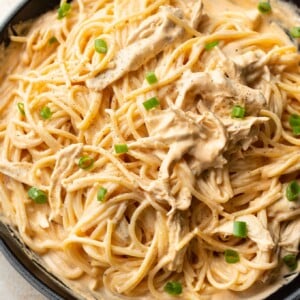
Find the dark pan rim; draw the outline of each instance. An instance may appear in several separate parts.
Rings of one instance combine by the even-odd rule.
[[[49,299],[58,300],[68,299],[69,300],[74,300],[78,299],[71,290],[54,276],[48,273],[47,270],[36,261],[30,258],[26,253],[26,249],[13,230],[0,219],[0,250],[17,272],[36,289]],[[16,6],[5,19],[0,21],[0,42],[9,43],[8,31],[13,25],[26,20],[34,18],[43,13],[53,8],[59,4],[59,0],[49,0],[45,1],[35,0],[20,0],[20,3]],[[294,280],[283,286],[278,290],[267,298],[266,300],[300,300],[300,273]],[[294,3],[300,6],[300,0],[290,1]]]

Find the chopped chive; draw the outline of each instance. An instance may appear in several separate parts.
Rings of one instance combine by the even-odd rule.
[[[46,203],[48,198],[45,192],[42,191],[35,187],[31,187],[28,191],[28,195],[34,202],[38,204],[42,204]]]
[[[218,45],[219,43],[219,41],[217,40],[215,41],[211,41],[213,42],[208,43],[205,45],[205,49],[208,51],[212,49]]]
[[[294,135],[300,135],[300,126],[294,126],[293,128],[292,126],[292,131]]]
[[[247,226],[246,222],[240,221],[234,221],[233,226],[233,235],[237,237],[246,238],[247,236]]]
[[[94,45],[96,52],[105,54],[106,52],[107,54],[108,49],[106,41],[102,39],[97,39],[94,41]]]
[[[290,254],[287,255],[283,257],[283,261],[288,267],[291,271],[293,271],[297,269],[298,263],[296,255]]]
[[[158,80],[154,72],[148,72],[146,75],[146,79],[147,81],[150,85],[153,84],[157,83],[158,81]]]
[[[50,45],[58,42],[57,38],[55,36],[51,36],[53,37],[49,38],[48,42]]]
[[[287,186],[286,191],[286,198],[290,201],[296,201],[298,198],[300,194],[300,186],[296,180],[292,180]]]
[[[42,119],[46,120],[50,118],[51,118],[52,114],[52,113],[49,107],[47,106],[46,106],[42,108],[40,112],[40,115]]]
[[[71,4],[66,2],[62,3],[60,7],[59,7],[57,11],[58,13],[58,19],[61,19],[67,16],[71,9]]]
[[[293,115],[290,115],[289,119],[289,123],[291,127],[298,126],[300,126],[300,115],[295,114],[291,114]]]
[[[295,38],[300,38],[300,27],[292,27],[289,32],[292,37]]]
[[[231,116],[233,118],[244,118],[246,111],[244,107],[238,105],[234,105],[232,109]]]
[[[160,103],[158,99],[156,98],[158,97],[153,97],[147,100],[148,101],[143,102],[143,105],[146,110],[149,110],[159,105]]]
[[[169,294],[172,295],[180,295],[182,292],[182,286],[180,282],[172,281],[170,281],[166,283],[164,287],[164,291]]]
[[[24,116],[25,116],[24,103],[20,102],[18,102],[17,105],[19,112]]]
[[[103,187],[100,187],[97,194],[97,199],[98,201],[103,202],[105,198],[105,196],[107,193],[107,189]]]
[[[79,160],[78,165],[81,169],[87,170],[89,169],[93,166],[94,162],[94,159],[92,157],[86,155],[82,156]]]
[[[292,129],[294,135],[300,135],[300,116],[296,114],[292,114],[289,118],[289,123]]]
[[[114,145],[115,152],[118,154],[120,154],[127,153],[129,150],[127,144],[118,144]]]
[[[239,254],[239,253],[235,251],[230,249],[226,249],[224,253],[225,259],[226,262],[230,264],[232,264],[236,263],[240,261]]]
[[[266,14],[271,12],[272,10],[271,4],[267,1],[263,1],[258,4],[258,9],[261,13]]]

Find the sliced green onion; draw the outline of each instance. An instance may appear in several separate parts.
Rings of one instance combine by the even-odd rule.
[[[286,196],[289,201],[296,201],[298,198],[300,194],[300,186],[296,180],[293,180],[295,181],[291,181],[287,186],[286,191]]]
[[[240,261],[239,254],[239,253],[235,251],[230,249],[226,249],[224,252],[225,260],[227,263],[232,264],[236,263]]]
[[[260,2],[258,5],[258,9],[261,13],[266,14],[271,12],[272,10],[271,4],[267,1],[262,1],[264,2]]]
[[[50,45],[58,42],[57,38],[55,36],[51,36],[53,37],[49,38],[48,42]]]
[[[24,103],[20,102],[18,102],[17,105],[19,112],[24,116],[25,116]]]
[[[218,45],[219,43],[219,41],[217,40],[215,41],[211,41],[213,42],[208,43],[205,45],[205,49],[208,51],[212,49]]]
[[[97,199],[98,201],[103,202],[105,198],[105,196],[107,193],[107,189],[103,187],[100,187],[97,194]]]
[[[294,126],[293,128],[292,126],[292,131],[294,135],[300,135],[300,126]]]
[[[158,99],[156,98],[158,97],[153,97],[147,100],[148,101],[143,102],[143,105],[146,110],[149,110],[159,105],[160,103]]]
[[[46,193],[41,190],[35,187],[31,187],[28,191],[28,195],[34,202],[38,204],[42,204],[46,203],[48,198]]]
[[[164,287],[164,291],[169,294],[172,295],[180,295],[182,292],[182,286],[180,282],[173,281],[169,281],[169,283],[168,281]]]
[[[78,166],[82,169],[86,170],[91,168],[92,167],[94,163],[94,159],[92,157],[85,155],[83,156],[79,159]]]
[[[300,115],[295,114],[291,114],[293,115],[290,115],[289,119],[289,123],[291,127],[300,126]]]
[[[157,83],[158,81],[158,80],[154,72],[148,72],[146,75],[146,79],[147,81],[150,85],[153,84]]]
[[[120,154],[127,153],[129,150],[127,144],[118,144],[114,145],[115,152],[118,154]]]
[[[246,111],[244,107],[238,105],[234,105],[232,109],[231,116],[233,118],[244,118]]]
[[[233,226],[233,235],[237,237],[246,238],[247,236],[247,226],[246,222],[240,221],[234,221]]]
[[[289,32],[292,37],[295,38],[300,38],[300,27],[292,27]]]
[[[296,114],[292,114],[289,118],[289,123],[292,129],[292,131],[294,135],[300,135],[300,116]]]
[[[105,54],[106,52],[107,54],[108,49],[106,41],[102,39],[97,39],[94,41],[94,45],[96,52]]]
[[[52,113],[49,107],[46,106],[42,108],[40,112],[40,114],[41,118],[45,120],[51,118],[52,114]]]
[[[58,11],[58,19],[61,19],[67,16],[71,9],[71,4],[66,2],[62,3],[60,7],[59,6],[57,13]]]
[[[283,257],[283,261],[288,267],[291,271],[293,271],[297,269],[298,263],[296,255],[290,254],[287,255]]]

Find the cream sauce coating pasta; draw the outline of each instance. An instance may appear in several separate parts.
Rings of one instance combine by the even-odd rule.
[[[34,20],[25,34],[23,25],[18,35],[11,35],[11,45],[3,51],[0,75],[0,218],[16,229],[25,245],[37,255],[46,268],[82,297],[88,299],[175,299],[167,284],[180,286],[175,292],[183,299],[261,298],[285,282],[284,275],[299,271],[295,263],[290,268],[284,264],[285,256],[299,257],[300,225],[300,196],[290,201],[287,191],[294,182],[296,193],[300,180],[300,141],[299,137],[300,119],[300,78],[298,40],[290,34],[290,28],[300,26],[300,20],[295,8],[283,2],[270,0],[272,11],[264,14],[257,9],[259,1],[215,0],[74,0],[63,18],[59,18],[56,9]],[[238,255],[238,261],[231,264],[225,254],[228,249]],[[238,222],[246,225],[246,232],[238,234],[233,230]],[[104,49],[98,51],[94,46],[98,38]],[[148,73],[153,72],[151,81],[147,80]]]

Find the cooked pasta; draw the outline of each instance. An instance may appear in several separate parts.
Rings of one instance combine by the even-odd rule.
[[[172,299],[178,295],[183,299],[216,299],[220,296],[230,299],[254,295],[258,300],[273,283],[282,284],[283,274],[297,273],[300,233],[300,154],[300,56],[297,48],[300,35],[300,19],[292,6],[280,1],[202,0],[76,0],[70,3],[61,2],[59,9],[47,13],[28,25],[23,25],[12,33],[10,46],[4,50],[1,63],[0,140],[0,208],[2,219],[16,229],[25,245],[37,255],[46,268],[82,297],[89,299]]]

